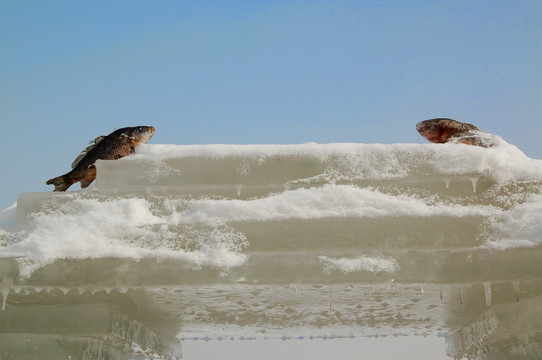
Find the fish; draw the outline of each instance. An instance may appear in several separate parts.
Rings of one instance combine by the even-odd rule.
[[[449,118],[437,118],[426,120],[417,123],[416,128],[420,135],[433,143],[446,143],[448,142],[465,144],[484,147],[490,147],[494,145],[486,134],[480,131],[480,129],[473,124],[460,122]]]
[[[113,160],[121,158],[135,152],[135,149],[138,145],[147,143],[155,132],[155,128],[151,126],[138,126],[136,127],[127,127],[119,129],[106,136],[99,136],[90,142],[90,146],[86,147],[73,162],[71,171],[63,175],[47,180],[46,184],[55,186],[54,191],[66,191],[69,187],[75,183],[80,182],[83,189],[89,186],[96,178],[96,170],[95,163],[98,159],[107,160]]]

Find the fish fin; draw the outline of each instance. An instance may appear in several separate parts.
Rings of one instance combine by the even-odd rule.
[[[74,169],[81,160],[87,153],[86,151],[82,151],[78,156],[73,162],[71,165],[71,168]]]
[[[94,148],[102,141],[103,141],[106,136],[98,136],[93,140],[89,142],[90,145],[85,148],[78,156],[71,165],[72,169],[76,167],[77,165],[87,154],[89,152]]]
[[[73,184],[68,181],[68,180],[66,175],[63,175],[56,177],[49,180],[45,183],[48,185],[52,184],[55,185],[55,189],[52,191],[65,191]]]
[[[85,180],[83,180],[80,182],[81,186],[82,189],[86,188],[91,184],[93,180],[89,181]]]

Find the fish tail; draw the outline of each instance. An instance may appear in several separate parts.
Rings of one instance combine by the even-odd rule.
[[[51,179],[46,182],[47,185],[51,185],[51,184],[55,185],[54,191],[65,191],[73,184],[69,180],[67,176],[68,175],[62,175]]]

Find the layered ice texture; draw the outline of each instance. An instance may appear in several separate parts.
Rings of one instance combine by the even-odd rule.
[[[502,329],[507,310],[541,295],[542,267],[542,161],[528,158],[519,149],[496,137],[497,147],[483,148],[459,144],[387,144],[211,145],[141,145],[137,154],[113,161],[97,161],[97,182],[85,191],[20,194],[17,205],[0,214],[0,264],[4,317],[32,304],[72,303],[103,307],[103,319],[125,319],[126,326],[136,326],[155,341],[145,346],[165,356],[180,357],[175,339],[195,337],[257,336],[365,336],[413,333],[447,335],[449,356],[481,353],[496,342],[506,342],[511,349],[539,342],[532,335],[542,331],[538,323],[518,330],[520,335]],[[94,337],[95,343],[123,356],[130,351],[120,345],[114,328],[105,326],[101,337]],[[491,324],[501,336],[472,335],[477,323]],[[0,342],[7,329],[0,320]],[[124,339],[139,345],[142,340]]]

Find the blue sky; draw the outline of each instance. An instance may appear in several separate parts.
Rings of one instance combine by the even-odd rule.
[[[154,125],[157,129],[151,144],[349,142],[380,143],[425,142],[414,129],[418,121],[434,117],[449,117],[476,124],[480,129],[500,135],[532,157],[542,159],[542,146],[539,139],[542,128],[542,1],[222,1],[1,1],[0,6],[0,166],[0,209],[12,204],[20,193],[53,190],[44,181],[70,171],[70,164],[91,139],[124,126]]]

